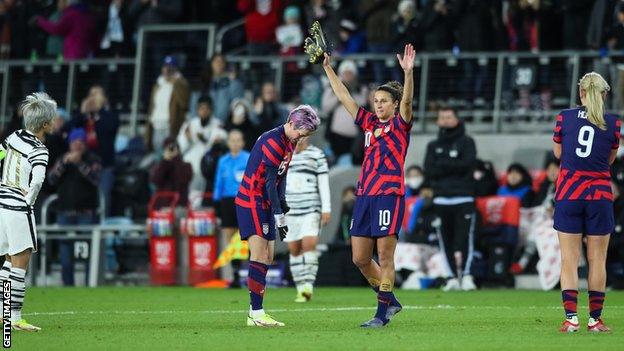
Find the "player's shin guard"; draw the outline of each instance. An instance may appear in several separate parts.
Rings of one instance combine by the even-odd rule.
[[[268,266],[262,263],[254,261],[249,261],[249,267],[248,280],[247,280],[250,296],[250,304],[252,310],[263,310],[263,298],[265,290],[266,282],[266,277]]]
[[[307,252],[304,252],[303,256],[304,256],[305,277],[304,282],[307,289],[311,291],[317,276],[318,268],[318,253],[315,251],[311,251]]]
[[[590,290],[588,291],[589,297],[589,303],[590,317],[596,319],[600,319],[602,311],[605,297],[605,292],[602,292]]]
[[[572,318],[577,316],[577,302],[578,290],[562,290],[562,299],[564,310],[565,310],[566,318]]]
[[[26,271],[20,268],[12,267],[10,272],[9,279],[11,283],[11,321],[16,322],[22,319],[21,312],[25,295],[25,279]]]
[[[304,256],[300,255],[296,256],[290,255],[289,260],[292,277],[298,292],[303,292],[304,282],[305,267],[304,260]]]

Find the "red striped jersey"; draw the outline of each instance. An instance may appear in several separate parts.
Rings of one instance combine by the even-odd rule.
[[[619,144],[621,122],[617,116],[610,114],[605,114],[606,130],[601,129],[590,122],[587,118],[587,113],[584,107],[580,107],[562,111],[556,118],[556,125],[554,130],[553,141],[560,144],[562,149],[560,172],[556,186],[555,200],[613,200],[610,182],[610,170],[609,157],[612,151],[618,148]]]
[[[356,195],[404,195],[404,163],[409,143],[412,124],[405,121],[398,113],[388,121],[383,122],[374,114],[360,106],[356,116],[355,123],[362,128],[365,134],[365,153],[356,191]]]
[[[260,207],[266,209],[270,207],[269,196],[265,190],[266,178],[266,167],[273,167],[278,169],[276,189],[286,180],[286,175],[291,158],[295,145],[286,137],[283,125],[266,132],[259,137],[251,151],[239,190],[235,199],[235,204],[247,208],[251,208]]]

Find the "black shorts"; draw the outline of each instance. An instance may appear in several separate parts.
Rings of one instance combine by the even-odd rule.
[[[231,197],[222,198],[219,205],[219,213],[221,221],[221,228],[234,228],[238,227],[237,217],[236,213],[235,202],[235,198]]]

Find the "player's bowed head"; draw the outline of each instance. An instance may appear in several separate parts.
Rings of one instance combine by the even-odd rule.
[[[313,134],[317,129],[320,124],[320,119],[314,109],[308,105],[300,105],[290,112],[286,123],[284,126],[286,135],[291,141],[296,143],[299,139]]]

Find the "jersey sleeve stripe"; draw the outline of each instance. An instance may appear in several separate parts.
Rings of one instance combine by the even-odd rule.
[[[274,139],[268,139],[268,143],[278,154],[283,155],[284,153],[284,148],[279,145]]]
[[[262,148],[263,153],[266,157],[275,167],[279,166],[279,161],[265,145],[263,145]]]

